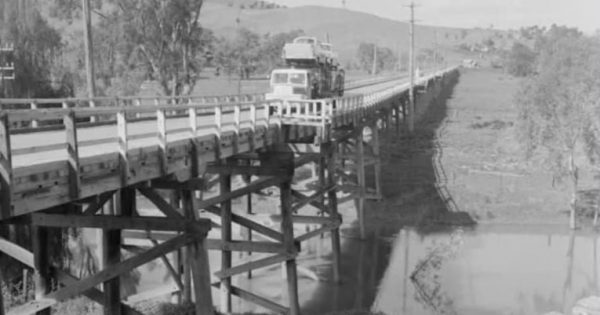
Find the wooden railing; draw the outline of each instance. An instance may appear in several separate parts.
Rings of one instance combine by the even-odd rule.
[[[29,212],[70,200],[75,200],[179,171],[187,172],[188,178],[193,168],[198,169],[208,162],[263,146],[274,141],[270,125],[279,123],[269,113],[270,108],[280,101],[261,101],[215,104],[200,104],[192,103],[173,105],[161,104],[152,107],[123,105],[114,107],[46,109],[2,111],[0,117],[0,168],[2,199],[2,218]],[[10,132],[14,121],[27,122],[44,120],[61,121],[65,132],[40,132],[23,135]],[[103,125],[89,123],[90,116],[107,119],[108,123]]]
[[[387,102],[404,93],[408,93],[410,87],[409,83],[404,83],[396,86],[383,88],[372,92],[359,95],[350,95],[338,98],[334,98],[314,100],[291,100],[282,102],[271,111],[276,112],[284,124],[315,125],[320,126],[331,124],[335,127],[348,124],[362,119],[365,115],[370,115],[380,107],[388,105]],[[415,79],[415,86],[426,86],[430,81],[440,77],[446,73],[456,70],[455,66],[442,70],[433,72],[429,74]]]

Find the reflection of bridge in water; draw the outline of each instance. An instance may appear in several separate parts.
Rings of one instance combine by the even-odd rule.
[[[220,311],[231,312],[232,295],[257,304],[273,312],[299,314],[296,258],[302,241],[331,232],[333,281],[340,280],[340,217],[337,211],[337,191],[345,191],[356,199],[360,232],[364,238],[364,199],[381,198],[379,147],[379,129],[401,128],[409,84],[389,84],[381,90],[334,99],[297,101],[266,101],[254,98],[227,100],[212,100],[205,98],[154,99],[155,106],[138,106],[143,100],[134,98],[79,100],[0,100],[0,104],[16,107],[23,103],[34,109],[0,111],[0,164],[1,194],[0,217],[5,227],[0,250],[36,271],[35,300],[11,310],[10,314],[47,313],[52,305],[82,294],[105,306],[107,314],[141,313],[122,301],[120,277],[137,267],[161,257],[176,284],[175,290],[184,301],[195,301],[196,314],[214,313],[211,287],[220,288]],[[80,279],[63,270],[49,243],[57,229],[86,228],[102,229],[102,270]],[[285,264],[288,306],[282,305],[232,284],[232,277],[278,263]],[[232,210],[232,199],[248,197],[246,213],[252,213],[251,195],[273,186],[279,189],[279,230]],[[456,73],[456,69],[448,69],[417,79],[417,87],[422,103],[434,98]],[[293,189],[294,170],[310,163],[316,164],[316,184],[310,185],[311,193]],[[207,250],[221,251],[221,266],[211,279]],[[150,239],[155,246],[136,246],[123,243],[123,236]],[[149,217],[135,205],[139,202],[151,203],[161,214]],[[232,222],[249,231],[243,240],[232,238]],[[301,235],[294,235],[294,223],[319,226]],[[201,193],[218,181],[220,194],[205,199]],[[252,256],[233,265],[232,252],[253,252]],[[16,236],[27,227],[31,229],[31,246]],[[246,181],[242,187],[232,189],[233,175],[241,175]],[[364,171],[373,166],[374,184],[369,186]],[[220,229],[220,239],[206,238],[211,227]],[[363,128],[369,126],[371,131],[369,143],[363,141]],[[62,104],[60,109],[44,109],[44,104]],[[129,258],[121,259],[121,248],[131,251]],[[167,260],[166,254],[178,252],[176,261]],[[61,284],[52,290],[51,281]],[[218,224],[211,222],[210,217],[219,219]]]

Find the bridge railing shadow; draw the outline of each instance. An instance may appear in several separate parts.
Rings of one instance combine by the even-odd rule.
[[[309,314],[348,314],[339,310],[365,311],[369,309],[376,299],[378,286],[386,274],[401,272],[388,265],[396,237],[403,228],[415,228],[420,235],[450,230],[457,226],[470,226],[475,223],[468,214],[461,212],[446,187],[447,177],[441,162],[443,148],[438,140],[440,128],[444,127],[447,114],[447,102],[452,98],[453,90],[459,79],[458,75],[448,82],[441,89],[437,97],[428,98],[420,93],[421,100],[417,102],[418,109],[414,133],[410,134],[404,129],[399,136],[394,128],[382,133],[381,140],[382,155],[386,156],[382,168],[382,188],[383,200],[366,202],[365,224],[368,237],[362,241],[356,237],[358,227],[356,221],[349,227],[342,228],[342,261],[341,265],[342,283],[321,282],[302,306],[303,312]],[[349,201],[349,205],[340,205],[340,211],[352,211],[353,203]],[[367,172],[367,181],[373,180],[374,174]]]

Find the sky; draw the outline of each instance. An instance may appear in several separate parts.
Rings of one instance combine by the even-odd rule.
[[[521,27],[534,25],[547,26],[554,24],[578,28],[587,33],[592,33],[600,29],[600,0],[415,0],[415,4],[419,6],[415,10],[415,18],[419,24],[466,28],[480,27],[487,28],[491,26],[497,29],[517,29]],[[403,6],[409,4],[411,0],[345,0],[347,9],[369,13],[379,16],[396,20],[405,21],[409,19],[409,9]],[[270,1],[291,7],[305,5],[317,5],[341,8],[343,0],[270,0]]]

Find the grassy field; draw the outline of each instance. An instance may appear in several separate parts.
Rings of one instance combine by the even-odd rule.
[[[460,209],[469,213],[476,220],[482,222],[527,223],[553,223],[566,224],[569,195],[569,187],[553,181],[552,171],[540,159],[526,160],[524,152],[517,137],[517,109],[514,99],[514,94],[518,89],[520,81],[497,70],[485,69],[463,70],[460,81],[447,105],[447,118],[438,131],[438,137],[442,147],[441,163],[448,176],[447,186],[454,200]],[[589,167],[581,172],[582,190],[592,189],[594,185],[593,173]]]

